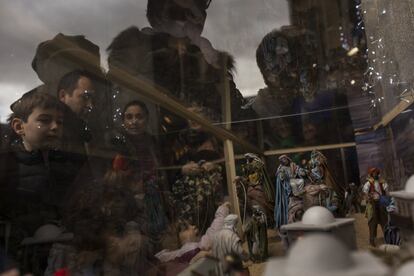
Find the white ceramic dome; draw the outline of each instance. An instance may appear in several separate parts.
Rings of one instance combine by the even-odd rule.
[[[395,276],[410,276],[414,275],[414,261],[410,261],[399,268],[396,272]]]
[[[315,206],[310,208],[304,213],[302,220],[303,225],[304,224],[311,225],[322,225],[331,223],[335,222],[335,219],[332,213],[326,208],[319,206]]]
[[[329,275],[330,273],[341,272],[350,269],[354,266],[350,250],[343,244],[331,235],[327,234],[311,234],[299,239],[289,252],[286,271],[288,275],[320,275],[318,274]]]
[[[407,181],[405,187],[405,191],[407,192],[414,193],[414,175],[412,175]]]

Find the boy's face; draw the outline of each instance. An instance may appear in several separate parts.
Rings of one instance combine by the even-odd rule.
[[[82,118],[87,117],[88,113],[92,110],[93,106],[93,97],[95,93],[92,81],[88,78],[82,76],[78,79],[76,87],[71,94],[68,91],[62,90],[59,93],[59,99],[64,103],[77,115]]]
[[[61,142],[62,133],[63,113],[54,109],[49,109],[35,108],[28,118],[26,122],[18,118],[13,119],[12,126],[15,132],[22,138],[25,149],[28,151],[43,149],[50,149],[57,148]]]

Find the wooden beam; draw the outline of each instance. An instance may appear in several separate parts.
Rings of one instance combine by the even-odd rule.
[[[232,119],[231,112],[231,90],[229,82],[227,75],[227,58],[225,58],[224,62],[221,64],[223,64],[222,77],[222,102],[221,100],[222,106],[222,120],[224,123],[224,128],[228,130],[231,130],[231,123]]]
[[[227,185],[231,204],[233,212],[239,217],[239,221],[243,220],[242,219],[239,206],[239,201],[237,195],[237,190],[234,181],[236,177],[235,160],[233,145],[232,141],[228,140],[226,140],[222,143],[224,143],[224,148],[225,164],[227,179]]]
[[[225,139],[223,142],[225,164],[226,172],[227,186],[229,194],[232,212],[239,217],[239,221],[241,222],[242,220],[237,193],[237,189],[235,184],[236,174],[236,169],[234,151],[233,142],[229,139]],[[227,61],[226,59],[223,65],[222,76],[223,93],[222,94],[222,118],[225,124],[224,126],[227,130],[231,131],[231,123],[230,123],[232,119],[231,114],[231,92],[229,80],[227,74]],[[241,223],[238,223],[238,228],[239,234],[242,234],[241,227]]]
[[[265,151],[264,154],[266,156],[279,155],[292,153],[296,153],[307,152],[315,150],[321,150],[338,149],[350,147],[355,147],[357,143],[353,142],[349,142],[351,143],[332,144],[328,145],[322,145],[305,147],[293,148],[288,149],[272,150]]]
[[[380,127],[384,127],[386,126],[394,119],[406,109],[411,105],[412,105],[413,101],[408,99],[403,99],[391,110],[383,116],[380,122],[374,125],[373,129],[376,130],[380,128]]]
[[[357,145],[354,141],[349,143],[336,144],[322,145],[306,147],[294,148],[275,150],[269,150],[264,152],[265,157],[266,156],[279,155],[283,154],[296,153],[307,152],[315,150],[320,150],[339,149],[351,147],[356,147]],[[172,166],[170,167],[160,167],[159,170],[164,170],[179,169],[182,167],[180,166]],[[233,156],[235,160],[240,160],[245,158],[246,157],[242,154],[238,154]],[[216,160],[212,161],[212,163],[226,163],[225,158],[221,158]]]

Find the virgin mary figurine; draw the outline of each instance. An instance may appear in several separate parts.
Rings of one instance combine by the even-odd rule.
[[[278,230],[282,225],[289,223],[288,222],[289,198],[292,191],[290,183],[290,180],[296,177],[298,169],[297,165],[286,155],[283,155],[279,157],[280,164],[276,172],[275,203],[274,213],[275,219],[275,226]]]

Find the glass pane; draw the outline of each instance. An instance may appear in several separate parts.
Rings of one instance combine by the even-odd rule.
[[[398,267],[410,252],[413,212],[412,101],[412,1],[360,0],[264,0],[214,1],[208,0],[86,1],[32,1],[14,0],[0,3],[0,69],[0,274],[25,275],[245,275],[273,275],[274,271],[285,271],[290,275],[328,275],[367,270],[367,275],[387,275],[389,269]],[[368,257],[366,262],[351,260],[361,252],[369,253],[371,249],[378,254]],[[315,256],[332,256],[329,266]],[[399,249],[391,262],[387,253]],[[375,234],[378,224],[383,230]]]

